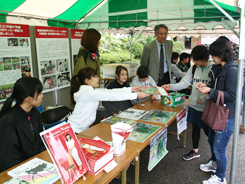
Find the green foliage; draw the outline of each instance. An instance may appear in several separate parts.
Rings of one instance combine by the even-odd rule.
[[[130,52],[125,50],[120,52],[116,52],[104,53],[100,54],[100,60],[101,64],[119,63],[129,63],[130,61]],[[134,58],[134,54],[132,54],[132,58]]]
[[[105,64],[114,63],[122,63],[126,62],[129,63],[130,61],[130,53],[131,35],[127,35],[122,37],[116,38],[116,36],[106,33],[102,35],[99,49],[101,65]],[[149,36],[137,34],[133,34],[132,39],[132,62],[135,63],[139,64],[143,50],[144,46],[154,40],[155,40],[155,36]],[[185,49],[181,42],[174,42],[172,38],[173,46],[173,52],[176,52],[181,53],[182,50]]]

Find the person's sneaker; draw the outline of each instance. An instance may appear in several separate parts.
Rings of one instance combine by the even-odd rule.
[[[217,166],[217,162],[212,160],[211,160],[206,164],[200,164],[200,169],[205,172],[212,172],[216,173]]]
[[[203,184],[227,184],[225,177],[222,182],[221,179],[222,178],[217,177],[219,176],[213,175],[207,180],[205,180],[204,179]]]
[[[191,160],[195,158],[199,158],[200,156],[199,152],[196,153],[194,150],[192,150],[182,158],[185,160]]]

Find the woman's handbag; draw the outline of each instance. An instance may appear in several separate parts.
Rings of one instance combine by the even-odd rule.
[[[224,131],[226,124],[228,118],[229,110],[228,108],[224,107],[224,92],[222,91],[218,91],[218,97],[216,103],[211,101],[210,99],[207,101],[203,112],[202,118],[201,118],[208,126],[214,130],[219,131]],[[219,103],[221,99],[221,106]]]

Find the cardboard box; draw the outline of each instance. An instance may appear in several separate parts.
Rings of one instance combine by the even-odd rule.
[[[184,93],[180,93],[173,92],[169,93],[169,96],[162,96],[162,104],[165,105],[173,107],[178,107],[176,106],[184,105],[185,103],[185,95]]]
[[[115,79],[115,75],[116,67],[119,65],[121,65],[127,68],[128,72],[129,79],[130,77],[134,77],[136,74],[137,68],[137,64],[135,63],[116,63],[114,64],[104,64],[103,67],[103,78],[110,78]]]

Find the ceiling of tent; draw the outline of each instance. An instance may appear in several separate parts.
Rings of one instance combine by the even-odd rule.
[[[220,25],[229,30],[233,28],[236,24],[227,19],[209,0],[88,0],[41,0],[0,0],[0,22],[15,23],[19,23],[33,25],[44,25],[49,26],[75,28],[77,23],[77,28],[85,29],[91,27],[101,30],[105,28],[115,30],[122,28],[127,31],[136,27],[140,31],[150,28],[152,29],[156,24],[164,23],[169,27],[171,31],[178,29],[183,26],[188,30],[196,29],[201,26],[206,29],[212,30],[215,26]],[[217,2],[230,16],[237,20],[240,18],[240,13],[236,12],[236,7]]]

